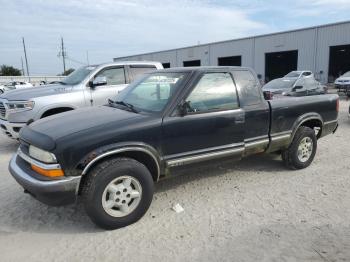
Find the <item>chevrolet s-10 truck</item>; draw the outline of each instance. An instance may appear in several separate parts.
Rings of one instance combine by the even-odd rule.
[[[133,83],[103,106],[84,108],[41,119],[22,128],[20,135],[20,146],[9,165],[10,172],[20,185],[29,193],[42,202],[51,205],[60,205],[74,203],[79,196],[84,203],[87,214],[99,226],[108,229],[113,229],[125,226],[137,221],[146,213],[151,203],[154,190],[154,183],[163,178],[171,176],[179,166],[185,168],[192,164],[215,159],[238,159],[252,154],[277,152],[281,154],[283,161],[288,168],[299,169],[309,167],[316,153],[318,139],[335,132],[337,125],[339,99],[338,95],[328,94],[303,97],[290,97],[270,101],[266,101],[256,76],[252,69],[237,67],[199,67],[160,70],[145,74],[140,80]]]

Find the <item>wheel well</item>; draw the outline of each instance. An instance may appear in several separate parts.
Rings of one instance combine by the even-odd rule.
[[[46,117],[60,113],[73,110],[73,108],[67,107],[58,107],[60,108],[56,108],[50,109],[43,113],[44,114],[40,117],[42,118]]]
[[[308,120],[302,123],[300,126],[303,126],[308,127],[316,131],[316,135],[318,139],[321,135],[322,129],[322,121],[318,119],[311,119],[309,120]]]
[[[89,167],[88,171],[90,170],[102,162],[109,160],[113,158],[121,157],[125,157],[134,159],[139,162],[145,165],[146,167],[150,172],[154,181],[158,181],[159,171],[158,164],[154,158],[150,155],[147,153],[140,151],[125,151],[119,153],[113,154],[100,159],[95,162]]]

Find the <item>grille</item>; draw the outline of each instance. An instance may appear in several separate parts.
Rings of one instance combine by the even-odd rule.
[[[0,102],[0,116],[1,118],[5,118],[6,112],[5,106],[4,106],[3,102]]]

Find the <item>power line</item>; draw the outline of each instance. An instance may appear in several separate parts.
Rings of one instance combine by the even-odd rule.
[[[86,62],[82,62],[71,57],[69,57],[65,48],[64,45],[63,37],[61,37],[61,41],[60,50],[57,56],[60,57],[62,57],[63,66],[64,70],[65,73],[66,69],[66,60],[68,60],[75,63],[82,65],[88,65],[89,63],[88,56],[88,52],[87,55],[87,64]]]
[[[79,64],[83,65],[87,65],[87,63],[86,62],[82,62],[67,56],[66,55],[66,59]]]

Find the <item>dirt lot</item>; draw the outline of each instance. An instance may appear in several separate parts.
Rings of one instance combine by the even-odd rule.
[[[95,227],[86,216],[81,205],[57,208],[46,206],[34,200],[21,189],[7,171],[8,161],[17,148],[17,143],[0,136],[0,261],[197,261],[350,261],[350,154],[349,147],[350,121],[347,116],[348,102],[341,101],[340,126],[336,134],[327,137],[319,141],[317,154],[313,164],[308,168],[297,172],[284,169],[279,156],[268,155],[251,157],[237,163],[223,164],[210,168],[197,169],[170,180],[160,182],[156,187],[156,193],[150,209],[144,218],[137,223],[124,229],[106,232]],[[174,203],[180,203],[186,210],[182,213],[176,213],[170,209]]]

